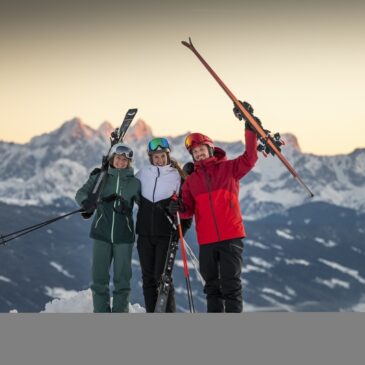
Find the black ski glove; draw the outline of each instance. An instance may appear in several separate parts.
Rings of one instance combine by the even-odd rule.
[[[235,116],[240,120],[245,119],[246,121],[246,118],[242,113],[240,109],[235,105],[234,106],[233,111]],[[247,102],[243,102],[239,100],[240,103],[243,107],[246,110],[251,114],[253,114],[254,110],[252,106]]]
[[[177,200],[170,200],[169,205],[168,204],[167,209],[169,213],[171,216],[175,216],[179,210],[180,206],[179,201]]]
[[[97,205],[94,201],[87,199],[81,203],[81,208],[85,210],[83,211],[88,214],[92,214],[95,210],[97,206]]]
[[[245,121],[245,128],[250,130],[254,132],[256,132],[255,128],[251,125],[246,117],[242,113],[240,109],[236,106],[233,109],[234,115],[240,120],[244,119]],[[253,117],[258,124],[262,127],[262,123],[260,119],[257,117],[253,115],[254,110],[252,106],[247,102],[245,101],[246,102],[239,101],[245,110],[247,110]]]
[[[192,219],[190,218],[188,219],[181,219],[181,224],[183,236],[185,236],[185,235],[187,231],[188,230],[189,230],[192,224]]]
[[[194,163],[192,162],[187,162],[183,167],[183,171],[189,175],[191,175],[194,171]]]

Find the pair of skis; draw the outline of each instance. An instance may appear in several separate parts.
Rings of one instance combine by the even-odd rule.
[[[222,88],[231,100],[233,101],[235,108],[238,108],[242,116],[255,130],[262,144],[259,150],[264,152],[269,151],[271,154],[276,155],[292,175],[299,183],[302,187],[308,193],[309,197],[314,197],[313,193],[303,181],[299,175],[283,155],[280,150],[277,138],[278,135],[271,136],[269,131],[262,128],[262,127],[258,122],[256,117],[250,112],[250,108],[245,108],[243,104],[241,103],[224,83],[196,49],[193,44],[190,37],[188,42],[182,40],[182,44],[191,50],[197,57]]]
[[[111,149],[115,144],[123,142],[124,137],[138,110],[137,108],[133,108],[128,110],[126,114],[120,127],[116,129],[111,134],[110,141],[111,145],[109,150],[107,154],[103,156],[102,163],[99,175],[93,189],[89,195],[88,199],[96,204],[100,203],[100,195],[105,185],[106,181],[109,164],[109,154]],[[94,212],[87,213],[83,211],[82,216],[86,219],[90,218]]]

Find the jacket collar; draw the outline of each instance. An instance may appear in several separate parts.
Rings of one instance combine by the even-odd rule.
[[[194,164],[195,170],[198,170],[202,168],[206,168],[221,162],[227,160],[226,153],[224,150],[218,147],[214,148],[213,156],[204,160],[195,162]]]
[[[134,175],[134,169],[133,167],[129,167],[125,169],[116,169],[110,166],[109,166],[108,170],[108,174],[114,176],[119,176],[119,178],[126,178],[133,177]]]

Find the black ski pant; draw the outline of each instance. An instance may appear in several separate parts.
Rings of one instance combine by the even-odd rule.
[[[200,265],[200,271],[206,283],[204,289],[207,301],[207,312],[242,312],[242,291],[241,274],[243,261],[242,257],[243,247],[243,243],[241,239],[232,239],[209,244],[200,245],[199,257]]]
[[[137,241],[137,248],[141,266],[144,298],[145,302],[146,312],[154,312],[158,294],[158,285],[165,266],[166,259],[169,246],[170,238],[169,236],[147,236],[139,235]],[[167,302],[166,312],[176,312],[176,308],[173,281],[171,285]]]

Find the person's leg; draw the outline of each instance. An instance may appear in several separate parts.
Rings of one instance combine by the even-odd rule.
[[[165,267],[167,256],[168,248],[169,250],[170,237],[167,236],[155,237],[156,248],[155,253],[155,270],[154,274],[155,280],[158,286],[162,274]],[[173,282],[171,277],[171,286],[170,288],[166,306],[166,312],[171,313],[176,312],[176,308],[174,288]]]
[[[147,313],[154,312],[157,297],[157,284],[154,273],[155,257],[155,248],[151,241],[151,237],[147,236],[139,236],[137,242],[137,248],[141,267],[142,275],[143,291],[145,303],[146,311]]]
[[[242,300],[242,289],[241,276],[243,259],[242,261],[243,243],[241,239],[233,239],[222,243],[219,246],[220,256],[221,290],[225,304],[225,312],[231,312],[238,313],[242,312],[243,307]]]
[[[199,259],[200,271],[202,276],[205,281],[204,292],[206,294],[207,304],[207,312],[224,312],[224,308],[222,295],[220,287],[218,260],[219,258],[218,252],[214,249],[216,244],[208,244],[206,245],[201,245],[199,252]]]
[[[109,283],[110,277],[109,273],[112,257],[112,244],[104,241],[94,240],[93,245],[92,268],[92,283],[91,287],[93,299],[94,312],[111,312],[110,304],[110,300]]]
[[[113,272],[113,281],[114,285],[113,298],[112,312],[120,312],[129,313],[129,301],[131,288],[130,286],[130,282],[132,275],[132,258],[133,244],[122,243],[120,244],[113,244],[113,255],[114,259]]]

